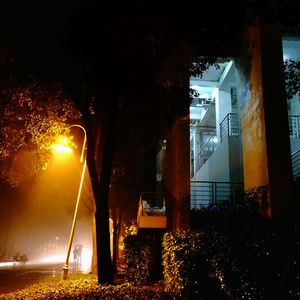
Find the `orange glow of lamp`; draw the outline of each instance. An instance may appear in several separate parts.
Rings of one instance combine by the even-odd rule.
[[[69,146],[70,142],[70,140],[66,137],[59,137],[58,140],[57,144],[55,144],[51,145],[52,152],[55,154],[70,153],[74,152],[73,151],[73,149]]]

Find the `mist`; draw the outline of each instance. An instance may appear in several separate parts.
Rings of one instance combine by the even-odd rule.
[[[17,187],[11,187],[1,183],[0,190],[1,211],[0,226],[0,253],[4,254],[8,257],[12,257],[17,254],[26,254],[28,258],[28,263],[43,262],[52,257],[57,260],[64,260],[66,255],[78,190],[82,168],[77,155],[70,153],[65,155],[61,154],[53,156],[47,168],[36,176],[24,182]],[[82,245],[86,252],[91,256],[92,248],[92,224],[94,212],[94,201],[88,171],[86,171],[85,178],[81,195],[73,241],[72,250],[76,244]]]

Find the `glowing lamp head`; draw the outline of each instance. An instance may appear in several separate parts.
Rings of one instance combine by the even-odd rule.
[[[57,144],[51,145],[51,147],[52,151],[56,154],[63,153],[72,153],[73,151],[71,147],[69,146],[70,142],[70,140],[66,137],[59,137],[57,140]]]

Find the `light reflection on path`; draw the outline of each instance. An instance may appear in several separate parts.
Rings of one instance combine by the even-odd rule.
[[[0,263],[0,294],[3,294],[19,290],[24,288],[27,286],[43,281],[49,278],[60,278],[62,268],[64,263],[63,262],[59,263],[55,263],[33,264],[28,263],[24,264],[22,263],[18,263],[14,265],[11,263]],[[74,269],[73,264],[74,263],[70,263],[69,270],[69,274],[72,274]],[[77,270],[76,272],[84,273],[88,273],[88,271],[81,271]]]
[[[11,292],[25,288],[26,286],[40,282],[50,277],[53,277],[53,273],[55,273],[55,276],[59,276],[62,264],[25,264],[18,264],[11,266],[5,266],[7,267],[2,266],[0,269],[0,293],[6,293]]]

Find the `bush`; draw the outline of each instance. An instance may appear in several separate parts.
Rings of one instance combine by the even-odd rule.
[[[148,282],[150,273],[150,269],[151,251],[150,247],[145,239],[138,235],[129,235],[124,238],[124,251],[125,271],[125,275],[127,280],[132,283],[140,285]]]
[[[262,187],[258,189],[249,191],[239,200],[226,203],[218,207],[203,209],[193,213],[194,219],[198,215],[202,221],[198,223],[207,237],[206,242],[207,258],[213,268],[213,272],[219,279],[226,292],[234,299],[288,299],[294,295],[299,295],[300,273],[296,263],[299,259],[299,231],[297,225],[282,224],[263,217],[262,211],[267,208],[265,201],[266,190]]]
[[[206,259],[207,255],[206,253],[204,240],[206,239],[205,234],[200,232],[180,231],[182,232],[166,233],[163,240],[163,261],[165,285],[166,291],[175,299],[218,299],[222,296],[219,295],[220,289],[215,279],[211,275],[213,270]]]
[[[224,299],[229,298],[236,299],[295,299],[300,296],[300,274],[298,264],[300,255],[299,240],[299,234],[297,226],[284,224],[277,224],[270,220],[257,218],[253,219],[229,218],[230,213],[222,219],[214,220],[203,228],[203,232],[191,231],[169,233],[165,234],[163,245],[163,260],[165,284],[166,291],[175,299]],[[218,283],[212,279],[218,279]]]
[[[212,234],[214,241],[209,247],[212,254],[211,261],[216,273],[220,274],[227,292],[235,299],[288,299],[290,295],[299,292],[299,271],[295,262],[299,260],[299,242],[297,238],[296,228],[292,226],[277,225],[272,223],[261,223],[259,227],[254,224],[240,224],[242,227],[231,227],[231,231],[227,230],[219,231]]]

